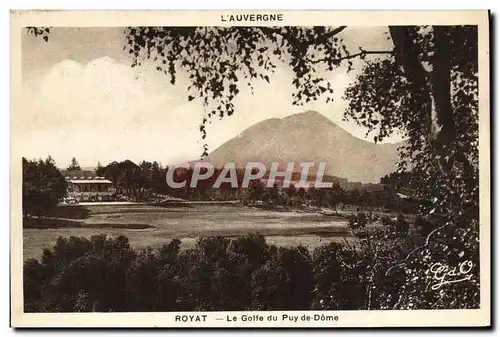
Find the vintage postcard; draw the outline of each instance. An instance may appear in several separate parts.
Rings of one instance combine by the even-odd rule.
[[[490,161],[489,12],[483,11],[11,11],[11,325],[15,327],[315,327],[423,327],[490,326]]]

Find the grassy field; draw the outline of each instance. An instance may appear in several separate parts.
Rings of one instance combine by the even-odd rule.
[[[73,206],[73,210],[63,208],[58,215],[63,216],[65,221],[47,219],[41,224],[37,221],[24,224],[24,258],[39,258],[42,249],[52,247],[59,236],[87,236],[101,234],[114,236],[122,234],[128,236],[133,247],[158,246],[174,238],[181,239],[183,248],[192,247],[199,236],[220,235],[230,237],[245,234],[250,232],[265,235],[268,243],[283,246],[287,246],[303,244],[312,249],[322,244],[333,241],[342,241],[347,234],[346,220],[342,217],[330,216],[312,213],[284,212],[258,209],[236,205],[209,205],[197,204],[190,207],[166,208],[147,205],[107,205]]]

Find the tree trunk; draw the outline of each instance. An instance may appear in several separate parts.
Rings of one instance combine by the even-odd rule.
[[[427,73],[419,59],[419,51],[414,39],[417,34],[415,27],[399,26],[391,26],[389,28],[395,49],[395,62],[401,66],[409,83],[413,98],[413,109],[414,113],[421,114],[425,121],[427,138],[430,139],[431,115],[435,105],[428,79]]]
[[[463,161],[464,157],[452,155],[456,150],[454,144],[456,137],[456,128],[453,113],[453,109],[451,101],[451,61],[452,55],[448,32],[449,28],[442,26],[434,26],[434,39],[435,51],[433,59],[433,65],[432,76],[430,77],[431,83],[432,93],[435,98],[436,105],[432,115],[431,131],[433,146],[440,156],[440,166],[448,172],[453,164],[451,159],[461,161],[467,169],[468,161]]]
[[[456,131],[451,100],[451,50],[448,33],[449,28],[445,26],[434,26],[434,44],[435,48],[432,60],[432,69],[429,73],[424,67],[419,57],[420,50],[416,40],[417,32],[415,27],[399,26],[390,26],[389,30],[395,47],[396,62],[402,66],[413,93],[415,114],[420,112],[425,121],[427,138],[427,142],[436,153],[439,167],[444,172],[448,172],[452,165],[452,154],[456,137]]]

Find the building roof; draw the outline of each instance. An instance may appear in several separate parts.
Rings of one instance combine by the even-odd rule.
[[[67,180],[71,183],[76,184],[111,184],[113,183],[109,180],[102,178],[103,179],[98,179],[92,178],[94,179],[71,179]]]

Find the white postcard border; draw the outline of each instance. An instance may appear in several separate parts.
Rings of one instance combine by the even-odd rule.
[[[15,327],[198,327],[391,327],[446,326],[489,326],[491,321],[490,268],[491,249],[490,244],[491,225],[490,212],[490,154],[489,19],[487,11],[275,11],[156,11],[11,11],[11,219],[11,325]],[[12,127],[19,111],[16,103],[21,101],[21,40],[22,28],[27,26],[80,27],[149,25],[177,26],[222,25],[259,25],[351,25],[364,26],[391,25],[450,25],[463,24],[478,25],[479,51],[479,96],[480,116],[479,120],[480,178],[480,277],[481,281],[480,294],[481,308],[476,310],[423,310],[401,311],[291,311],[168,313],[23,313],[22,269],[23,261],[22,257],[23,251],[21,203],[22,180],[21,155],[16,147],[16,140],[20,133]],[[282,13],[284,20],[280,22],[229,23],[220,21],[221,14]],[[206,315],[206,322],[176,322],[175,317],[179,315]],[[338,320],[301,320],[302,315],[338,316]],[[242,321],[243,315],[259,315],[264,317],[263,321]],[[282,320],[283,314],[299,316],[298,322],[293,323]],[[266,319],[270,315],[278,316],[278,321],[273,322]],[[237,321],[227,321],[227,317],[236,317]]]

